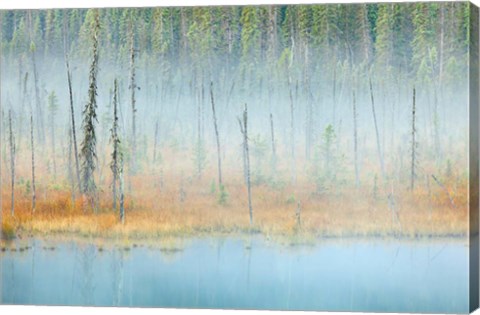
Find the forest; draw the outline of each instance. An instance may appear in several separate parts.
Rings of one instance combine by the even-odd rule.
[[[0,10],[1,40],[1,217],[3,238],[60,235],[137,238],[236,233],[258,233],[267,236],[344,237],[438,237],[467,235],[468,227],[468,73],[471,50],[471,4],[464,2],[342,4],[78,9]]]

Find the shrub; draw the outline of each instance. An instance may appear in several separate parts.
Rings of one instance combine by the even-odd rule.
[[[1,238],[5,240],[11,240],[15,238],[15,229],[13,225],[11,223],[7,222],[3,221],[5,222],[2,222],[1,231]]]

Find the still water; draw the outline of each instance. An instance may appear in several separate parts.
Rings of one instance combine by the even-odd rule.
[[[71,242],[50,242],[31,240],[29,250],[0,252],[1,274],[1,303],[6,304],[68,305],[201,308],[301,310],[460,313],[468,313],[468,248],[463,241],[326,241],[318,240],[314,246],[284,246],[264,239],[210,238],[183,241],[181,247],[168,250],[147,246],[132,247],[126,250],[124,246],[98,247],[94,245]]]

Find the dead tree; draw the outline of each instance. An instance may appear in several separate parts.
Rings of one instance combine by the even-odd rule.
[[[291,161],[292,183],[296,183],[296,168],[295,147],[295,141],[294,118],[294,103],[292,89],[291,77],[289,69],[290,65],[286,62],[285,62],[287,81],[289,97],[290,105],[290,137]],[[293,45],[293,37],[292,39],[292,47]],[[293,49],[292,52],[293,54]]]
[[[15,154],[16,152],[15,143],[12,126],[12,112],[10,108],[9,111],[9,115],[8,119],[9,123],[9,138],[10,156],[11,178],[11,215],[14,216],[14,204],[15,198],[14,194],[15,184]]]
[[[117,111],[118,101],[118,84],[117,79],[114,80],[113,111],[113,123],[111,131],[111,138],[110,140],[113,146],[113,150],[111,156],[112,160],[110,166],[113,175],[112,188],[113,204],[112,208],[116,213],[117,199],[117,183],[119,175],[120,166],[123,162],[123,155],[120,149],[120,141],[118,133],[118,123],[119,119]]]
[[[383,181],[385,181],[385,176],[386,178],[385,172],[384,161],[382,152],[380,144],[380,138],[379,134],[378,127],[375,110],[375,105],[373,91],[371,79],[370,77],[369,82],[370,92],[372,108],[372,113],[374,122],[376,138],[377,148],[377,152],[380,164],[380,167]]]
[[[333,75],[333,83],[332,90],[333,88],[332,95],[333,113],[332,122],[332,126],[335,126],[336,118],[336,64],[334,64]]]
[[[30,110],[30,133],[31,155],[31,168],[32,174],[31,172],[32,178],[32,213],[35,213],[36,207],[36,193],[35,172],[35,152],[34,131],[33,111],[31,108]]]
[[[410,188],[412,192],[414,190],[416,173],[415,171],[416,163],[416,128],[415,124],[416,120],[416,110],[415,97],[416,97],[415,86],[413,89],[412,116],[411,135],[412,142],[411,145],[411,169]]]
[[[434,180],[437,184],[438,185],[442,188],[449,199],[450,203],[453,208],[456,208],[456,206],[454,202],[454,200],[449,191],[445,186],[437,177],[432,174],[433,175],[431,175]]]
[[[49,96],[48,99],[48,108],[50,116],[50,139],[51,143],[50,143],[52,151],[51,154],[52,154],[53,170],[54,179],[56,179],[56,153],[55,132],[55,117],[58,107],[58,103],[56,95],[54,91],[52,91]]]
[[[72,205],[74,209],[75,207],[75,202],[76,198],[75,191],[75,182],[73,172],[73,160],[72,156],[73,152],[73,148],[72,129],[70,125],[69,125],[67,131],[68,129],[68,174],[70,182],[71,188],[71,195]]]
[[[248,122],[248,117],[247,104],[245,104],[243,115],[243,121],[238,120],[240,121],[241,131],[243,135],[243,139],[245,154],[245,162],[246,174],[247,182],[246,180],[248,199],[249,212],[250,224],[252,227],[253,223],[253,212],[251,196],[251,190],[250,161],[249,157],[248,134],[248,128],[247,130]],[[243,127],[242,125],[243,122]]]
[[[125,222],[125,216],[124,197],[124,185],[123,166],[123,162],[122,160],[120,164],[119,175],[119,188],[120,198],[119,202],[120,212],[120,220],[123,225]]]
[[[156,163],[157,155],[157,143],[158,139],[159,125],[158,118],[155,123],[154,139],[153,150],[153,163]]]
[[[38,122],[37,131],[40,142],[43,143],[45,139],[45,133],[42,107],[40,99],[40,92],[39,90],[37,65],[35,51],[36,53],[36,48],[33,37],[33,30],[32,11],[29,11],[28,14],[29,29],[30,43],[31,41],[30,48],[30,53],[33,71],[34,82],[35,94],[35,101],[37,113],[37,120]]]
[[[131,141],[132,145],[132,153],[130,166],[130,170],[131,174],[135,174],[137,166],[136,164],[137,152],[136,125],[136,113],[137,111],[136,106],[135,91],[137,87],[135,80],[135,59],[134,38],[133,25],[130,25],[130,57],[130,85],[129,87],[131,92],[130,96],[131,100],[132,120],[132,137]]]
[[[244,140],[242,143],[242,153],[243,169],[244,181],[246,185],[248,180],[247,177],[247,168],[246,149],[246,143]],[[243,123],[242,119],[238,118],[238,121],[240,129],[242,135],[244,135],[245,132]]]
[[[276,150],[275,138],[274,129],[274,125],[273,116],[271,112],[270,115],[270,124],[271,138],[272,156],[271,160],[272,168],[272,174],[275,174],[276,170],[276,165],[277,161]]]
[[[298,200],[297,205],[295,212],[296,222],[296,226],[297,230],[301,229],[301,202],[299,201]]]
[[[221,151],[220,140],[217,121],[213,91],[213,82],[211,82],[210,87],[210,91],[211,103],[212,107],[213,121],[216,139],[217,151],[218,171],[218,178],[219,186],[223,185],[222,184],[222,179],[221,158]]]
[[[357,119],[356,102],[355,91],[353,91],[353,103],[352,101],[353,109],[353,123],[354,151],[354,157],[355,177],[355,184],[357,188],[360,186],[359,174],[358,157],[358,144],[357,123]]]
[[[67,30],[66,15],[64,15],[64,56],[67,74],[67,79],[69,94],[70,113],[71,119],[71,128],[73,147],[73,151],[75,162],[75,168],[77,183],[77,187],[79,192],[81,192],[82,186],[80,174],[79,157],[77,143],[76,129],[74,108],[73,97],[72,83],[71,74],[69,63],[67,43]]]

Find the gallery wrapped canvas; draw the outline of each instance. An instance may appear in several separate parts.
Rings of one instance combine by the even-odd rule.
[[[466,313],[478,308],[479,105],[478,8],[469,2],[427,2],[175,7],[17,10],[0,10],[1,52],[0,93],[0,223],[0,300],[1,304],[338,311]]]

